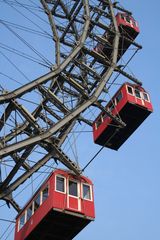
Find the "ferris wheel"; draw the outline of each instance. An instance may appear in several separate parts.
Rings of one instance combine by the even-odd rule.
[[[55,168],[63,168],[72,171],[75,175],[80,176],[95,157],[85,162],[78,157],[77,147],[86,144],[84,132],[89,132],[93,141],[101,146],[99,152],[105,147],[117,150],[152,111],[152,107],[148,93],[142,88],[142,84],[132,73],[128,72],[127,65],[133,57],[142,47],[135,40],[140,31],[137,21],[132,17],[132,13],[116,2],[105,0],[82,1],[76,0],[45,0],[35,1],[31,0],[19,1],[4,0],[0,2],[1,8],[3,13],[0,20],[1,30],[0,52],[2,61],[0,76],[0,106],[1,110],[0,123],[1,136],[0,141],[0,198],[4,203],[20,212],[19,194],[22,190],[26,191],[29,184],[30,179],[45,179]],[[132,111],[134,116],[128,117],[127,111],[130,111],[128,95],[132,98]],[[126,99],[125,106],[118,105],[122,97]],[[139,110],[133,108],[134,102]]]

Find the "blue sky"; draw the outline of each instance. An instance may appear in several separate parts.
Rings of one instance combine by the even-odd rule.
[[[118,151],[104,149],[86,170],[85,174],[94,181],[96,218],[94,222],[89,224],[74,240],[88,239],[97,240],[101,239],[116,240],[148,240],[152,239],[156,240],[160,240],[160,193],[159,191],[160,177],[159,171],[160,167],[159,146],[160,148],[159,137],[160,127],[159,123],[160,119],[160,84],[158,71],[160,66],[159,61],[160,52],[159,45],[160,40],[159,25],[159,11],[160,3],[154,0],[152,2],[146,1],[121,0],[120,3],[128,9],[132,11],[135,18],[139,23],[141,32],[137,38],[136,41],[142,45],[143,49],[135,56],[130,65],[131,69],[138,79],[142,81],[145,89],[150,93],[153,105],[154,111],[146,120]],[[92,156],[99,150],[99,146],[95,145],[91,155],[88,155],[88,148],[93,146],[89,141],[87,145],[82,142],[81,149],[78,153],[81,159],[85,158],[90,160]],[[5,207],[0,212],[0,218],[14,218],[15,212]],[[84,133],[84,138],[89,139],[88,133]],[[10,236],[9,240],[13,240],[13,235]],[[4,223],[0,222],[1,226]]]

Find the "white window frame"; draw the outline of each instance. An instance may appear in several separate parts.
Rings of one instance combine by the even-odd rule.
[[[63,176],[59,174],[58,173],[55,177],[55,191],[63,194],[66,194],[66,177]],[[57,177],[63,178],[64,180],[64,192],[57,190]]]
[[[148,93],[144,92],[142,92],[143,96],[143,100],[147,102],[150,102],[150,97]],[[144,94],[146,94],[148,98],[148,99],[147,101],[144,97]]]
[[[97,123],[95,121],[94,126],[95,124],[95,130],[97,130]]]
[[[134,24],[132,19],[130,19],[130,24],[132,28],[134,28]]]
[[[20,217],[19,216],[18,223],[18,228],[17,232],[18,232],[23,228],[26,223],[26,209]],[[20,229],[20,220],[23,215],[24,217],[24,224]]]
[[[25,208],[25,225],[27,221],[27,212]]]
[[[142,92],[139,90],[135,88],[134,91],[135,97],[138,99],[143,100]],[[140,97],[137,97],[136,94],[136,90],[139,91],[140,95]]]
[[[125,16],[125,21],[130,24],[131,24],[131,18],[128,22],[126,17]],[[128,15],[127,17],[129,17]]]
[[[47,183],[43,189],[41,191],[41,203],[40,206],[43,202],[47,201],[46,200],[49,196],[49,184]],[[47,198],[43,201],[43,192],[48,186],[48,194]]]
[[[33,215],[37,210],[35,212],[35,201],[37,198],[38,194],[40,195],[40,204],[38,208],[37,209],[41,206],[42,202],[42,192],[40,192],[35,196],[35,198],[33,200]]]
[[[71,197],[78,199],[80,196],[80,182],[73,179],[68,179],[68,196]],[[70,181],[75,182],[77,185],[77,196],[76,196],[69,194],[69,183]]]
[[[82,197],[84,200],[92,202],[93,200],[92,187],[92,185],[86,183],[82,183],[81,187]],[[84,198],[83,193],[83,187],[84,185],[89,186],[90,190],[90,196],[91,198],[90,199]]]
[[[135,95],[134,88],[132,86],[128,85],[126,85],[127,93],[130,95],[135,97]],[[129,86],[132,90],[133,94],[130,93],[128,89]]]
[[[27,221],[27,211],[29,207],[26,207],[25,214],[25,224],[28,220],[29,222],[29,218]],[[28,206],[32,206],[32,215],[31,216],[34,214],[34,206],[33,208],[34,203],[33,202],[35,201],[32,201],[31,205],[29,204]],[[30,218],[31,218],[32,217],[30,217]]]

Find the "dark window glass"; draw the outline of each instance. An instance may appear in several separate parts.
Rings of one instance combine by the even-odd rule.
[[[116,101],[117,103],[120,102],[121,98],[122,100],[122,92],[119,92],[117,96],[116,97]]]
[[[129,86],[127,86],[128,92],[129,93],[133,95],[133,89]]]
[[[83,184],[83,198],[89,200],[91,200],[91,190],[89,189],[91,189],[89,185],[87,185]]]
[[[39,208],[40,204],[40,194],[38,194],[38,195],[34,201],[34,212]]]
[[[149,101],[149,98],[147,93],[143,93],[144,100]]]
[[[25,215],[24,214],[20,217],[19,224],[19,229],[20,229],[24,226],[25,222]]]
[[[123,19],[125,19],[123,14],[121,14],[121,19],[125,20]]]
[[[29,220],[32,215],[32,205],[30,205],[27,210],[27,222]]]
[[[57,176],[56,179],[56,190],[61,192],[65,192],[65,188],[64,181],[65,179],[62,177]]]
[[[44,202],[48,197],[48,185],[42,192],[42,202]]]
[[[78,194],[77,187],[77,183],[73,181],[69,180],[69,195],[76,196],[77,198]]]
[[[130,22],[130,17],[128,16],[126,16],[126,20],[129,24]]]
[[[137,98],[141,98],[140,91],[137,89],[135,89],[135,95]]]

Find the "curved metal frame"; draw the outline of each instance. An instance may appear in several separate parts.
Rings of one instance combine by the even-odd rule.
[[[81,113],[91,106],[95,106],[101,109],[104,107],[98,101],[100,94],[104,91],[106,84],[109,80],[113,72],[117,70],[117,65],[118,47],[120,35],[114,13],[114,6],[110,0],[102,0],[101,10],[94,9],[97,16],[96,20],[98,21],[102,14],[111,20],[112,26],[113,41],[111,58],[108,62],[105,58],[103,63],[104,67],[103,74],[95,71],[92,67],[85,64],[85,58],[83,62],[82,52],[89,54],[94,57],[92,50],[87,49],[85,45],[88,37],[94,26],[93,22],[90,15],[90,6],[88,0],[76,1],[70,13],[61,0],[53,3],[55,4],[50,10],[49,1],[41,0],[40,1],[48,17],[55,44],[55,64],[50,72],[15,90],[11,92],[7,92],[0,96],[0,104],[7,103],[7,107],[0,120],[0,129],[2,129],[13,110],[17,110],[26,120],[21,126],[17,126],[15,131],[5,136],[5,143],[9,143],[13,139],[21,133],[27,132],[28,137],[24,140],[8,145],[4,144],[3,137],[0,143],[0,155],[1,159],[10,155],[15,162],[15,165],[4,181],[0,184],[0,198],[10,202],[19,212],[19,208],[12,197],[12,192],[17,189],[19,185],[23,184],[31,175],[37,171],[52,158],[59,159],[65,166],[73,171],[77,174],[81,174],[81,168],[62,151],[61,146],[77,121],[81,120],[90,125],[88,120],[81,117]],[[43,102],[31,113],[23,106],[18,103],[18,98],[35,89],[36,89],[43,95]],[[75,34],[75,45],[68,56],[64,56],[64,60],[61,62],[60,44],[64,41],[65,34],[67,34],[71,27]],[[68,24],[61,37],[59,36],[54,15],[56,16],[56,7],[60,5],[68,19]],[[97,79],[90,92],[87,87],[75,78],[73,78],[74,74],[71,74],[75,66],[81,71],[85,72],[86,76],[90,75],[93,79]],[[25,161],[36,145],[43,147],[48,153],[40,160],[31,167]],[[72,109],[68,108],[61,100],[58,96],[59,89],[59,85],[63,87],[71,95],[77,96],[77,103]],[[84,8],[84,25],[82,34],[80,38],[74,22],[80,9]],[[62,118],[56,114],[53,110],[47,107],[47,101],[51,101],[63,114]],[[50,125],[49,129],[45,130],[40,127],[36,120],[39,116]],[[53,124],[50,119],[43,116],[42,109],[42,104],[47,111],[58,121]],[[113,118],[118,125],[122,127],[126,125],[119,118],[112,115],[109,111],[108,115]],[[27,171],[12,181],[21,166]],[[108,27],[99,22],[99,27],[111,31]],[[44,84],[52,80],[50,88],[45,88]],[[65,83],[71,86],[70,90],[65,87]],[[54,135],[59,133],[58,140]],[[108,13],[102,10],[108,8]],[[23,149],[21,157],[19,154]],[[77,2],[79,5],[76,10]],[[74,11],[74,17],[71,17],[73,13]],[[93,62],[96,62],[96,56]],[[75,89],[72,92],[71,88]],[[65,70],[69,67],[68,71]]]

